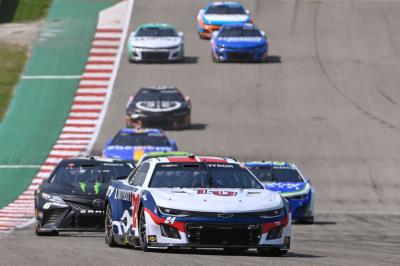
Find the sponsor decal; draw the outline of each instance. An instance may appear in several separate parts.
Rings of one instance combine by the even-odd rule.
[[[217,196],[236,196],[237,194],[237,192],[233,191],[217,190],[199,189],[197,192],[197,194],[211,194]]]
[[[102,210],[95,210],[90,209],[86,210],[80,210],[80,213],[83,214],[104,214],[104,211]]]
[[[267,188],[272,188],[285,189],[296,190],[300,190],[302,187],[302,183],[269,183],[265,186],[267,186]]]
[[[94,190],[96,195],[99,194],[101,185],[101,183],[96,181],[94,185]]]
[[[79,182],[80,188],[84,193],[86,190],[86,183],[84,182]]]
[[[221,164],[209,163],[208,162],[207,167],[214,168],[233,168],[235,167],[231,164]]]
[[[220,218],[232,218],[233,216],[233,214],[227,213],[223,213],[216,215]]]
[[[181,107],[182,103],[178,101],[163,101],[159,102],[153,101],[140,101],[136,103],[136,107],[140,109],[145,111],[156,112],[162,112],[175,110]]]
[[[264,39],[261,37],[220,37],[219,36],[218,41],[229,42],[260,42]]]
[[[131,201],[132,195],[132,191],[123,189],[120,189],[116,188],[115,191],[114,198],[118,200]]]

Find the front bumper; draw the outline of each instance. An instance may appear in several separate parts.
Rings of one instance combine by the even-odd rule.
[[[177,48],[171,49],[157,49],[137,48],[129,47],[128,52],[128,57],[131,62],[162,62],[175,61],[179,61],[184,59],[184,54],[182,45]]]
[[[138,114],[134,120],[131,116],[127,116],[126,119],[127,127],[137,128],[144,127],[154,127],[168,129],[177,129],[186,128],[190,126],[191,120],[191,116],[190,112],[182,116],[164,115],[160,114],[152,115],[146,115]]]
[[[302,196],[292,197],[286,197],[289,203],[292,216],[293,220],[297,221],[311,219],[314,215],[314,211],[313,194],[310,192]]]
[[[261,224],[256,221],[252,222],[232,222],[219,220],[219,222],[214,221],[178,222],[171,219],[161,219],[151,212],[145,211],[149,247],[159,248],[178,247],[209,248],[224,248],[228,247],[253,248],[278,248],[287,251],[290,247],[291,225],[291,219],[289,214],[281,220],[268,223]],[[169,230],[161,230],[164,227],[174,228],[175,232],[171,235],[164,233]]]
[[[268,57],[267,47],[254,48],[250,49],[236,49],[224,48],[216,47],[217,46],[213,47],[212,56],[217,60],[221,62],[236,61],[245,61],[243,62],[260,61],[264,60]]]
[[[104,231],[104,212],[101,208],[95,209],[91,205],[78,202],[66,201],[65,205],[59,204],[43,205],[39,208],[35,208],[37,228],[39,232],[68,231]]]

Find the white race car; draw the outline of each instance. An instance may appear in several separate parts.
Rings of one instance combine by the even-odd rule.
[[[255,247],[261,255],[266,254],[280,256],[286,254],[290,246],[291,228],[291,217],[287,201],[277,193],[265,189],[248,169],[234,160],[214,157],[199,157],[190,155],[186,156],[156,157],[145,160],[124,180],[116,180],[111,183],[107,192],[105,206],[106,214],[106,230],[105,241],[109,246],[126,245],[138,246],[145,251],[152,249],[165,249],[175,247],[208,248],[223,248],[230,251],[246,250]]]
[[[136,62],[145,61],[149,62],[172,61],[184,61],[184,36],[183,32],[177,32],[173,26],[169,24],[142,24],[133,32],[132,32],[128,41],[128,60],[131,62]]]

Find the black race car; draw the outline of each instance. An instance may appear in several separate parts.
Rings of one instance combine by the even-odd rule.
[[[178,129],[189,128],[191,121],[191,102],[188,96],[185,97],[176,87],[147,87],[145,88],[141,88],[135,96],[130,98],[127,104],[126,113],[126,119],[127,127],[141,128],[142,127],[153,127]]]
[[[36,222],[35,231],[37,235],[56,235],[61,231],[104,231],[104,201],[107,189],[109,184],[112,179],[122,179],[127,177],[134,168],[133,162],[128,161],[90,157],[85,158],[67,159],[62,160],[54,170],[50,176],[35,192],[35,208]]]

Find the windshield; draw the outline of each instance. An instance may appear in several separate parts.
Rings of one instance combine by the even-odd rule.
[[[303,180],[301,176],[298,172],[297,170],[288,168],[281,168],[261,167],[249,167],[249,168],[260,181],[265,182],[283,182],[281,183],[290,182],[303,182]]]
[[[68,163],[59,166],[54,174],[50,178],[50,183],[65,184],[95,183],[109,183],[113,179],[117,179],[126,178],[130,173],[133,169],[133,165],[128,163],[115,163],[93,164]]]
[[[223,28],[219,34],[218,37],[263,37],[258,29],[250,28],[246,29],[248,28],[231,27],[228,28]]]
[[[180,102],[184,101],[184,99],[181,93],[176,90],[168,90],[170,89],[164,90],[144,89],[143,89],[139,91],[139,92],[135,97],[135,102],[142,101],[176,101]]]
[[[130,146],[170,146],[170,144],[167,137],[163,135],[158,134],[142,133],[133,133],[121,132],[112,140],[111,145]]]
[[[144,28],[140,28],[138,31],[135,36],[138,37],[178,37],[178,35],[174,28],[158,27],[146,27]]]
[[[149,187],[168,188],[178,187],[183,188],[231,188],[254,189],[262,189],[263,187],[259,183],[246,169],[234,164],[228,164],[194,163],[188,164],[184,163],[172,164],[166,163],[168,164],[158,164],[153,174]]]
[[[221,5],[217,5],[215,6],[211,6],[206,10],[205,14],[209,14],[228,15],[232,15],[236,14],[240,15],[242,14],[246,14],[245,10],[240,6],[235,6]]]

